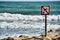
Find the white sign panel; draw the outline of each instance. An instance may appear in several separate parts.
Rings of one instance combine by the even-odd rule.
[[[41,15],[49,15],[50,11],[50,6],[41,6]]]

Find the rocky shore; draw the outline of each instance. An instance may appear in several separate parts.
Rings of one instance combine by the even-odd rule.
[[[46,38],[45,35],[35,36],[30,36],[20,35],[19,37],[15,37],[11,38],[11,37],[0,39],[3,40],[60,40],[60,28],[56,30],[54,29],[50,29],[52,30],[48,31]]]

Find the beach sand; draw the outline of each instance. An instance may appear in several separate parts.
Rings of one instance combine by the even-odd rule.
[[[21,35],[18,37],[12,37],[14,38],[10,37],[6,38],[0,40],[36,40],[34,39],[39,40],[60,40],[60,28],[56,30],[54,29],[52,29],[48,32],[46,38],[44,35],[36,36],[29,36]]]

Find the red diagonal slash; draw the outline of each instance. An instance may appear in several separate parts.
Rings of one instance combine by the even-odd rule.
[[[46,9],[44,7],[41,8]],[[50,13],[48,11],[45,12]]]

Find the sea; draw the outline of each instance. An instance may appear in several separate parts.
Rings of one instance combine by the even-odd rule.
[[[21,35],[35,36],[37,36],[41,35],[45,33],[45,19],[44,21],[45,17],[44,15],[41,15],[41,6],[50,6],[50,12],[48,16],[47,14],[47,31],[49,31],[51,29],[56,29],[60,28],[60,1],[41,1],[37,2],[39,1],[35,2],[37,1],[33,2],[19,2],[13,1],[15,2],[9,1],[0,1],[0,39],[10,37],[17,37]]]

